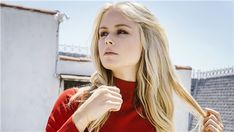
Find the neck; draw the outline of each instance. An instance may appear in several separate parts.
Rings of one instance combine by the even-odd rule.
[[[130,81],[135,82],[136,80],[136,69],[121,68],[118,70],[112,70],[113,74],[115,77],[126,81]]]

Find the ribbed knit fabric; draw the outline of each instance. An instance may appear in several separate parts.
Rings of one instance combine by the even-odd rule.
[[[136,87],[136,83],[134,82],[127,81],[116,78],[114,78],[114,83],[120,90],[123,100],[123,102],[120,110],[116,112],[112,112],[109,117],[108,119],[100,130],[100,132],[132,132],[155,132],[155,128],[152,126],[148,120],[141,117],[136,111],[134,106],[133,105],[133,99],[134,91]],[[74,123],[71,118],[71,116],[75,111],[78,107],[78,103],[74,103],[73,102],[72,107],[67,107],[67,104],[71,96],[75,94],[76,90],[73,88],[66,90],[60,95],[55,104],[49,117],[46,129],[47,132],[53,132],[57,131],[62,132],[78,132],[78,131]]]

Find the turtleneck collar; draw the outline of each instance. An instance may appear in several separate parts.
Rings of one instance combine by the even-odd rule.
[[[126,107],[132,106],[134,93],[136,85],[136,82],[123,80],[115,77],[113,78],[114,84],[114,85],[120,89],[120,94],[122,95],[123,103],[121,109],[126,109]]]
[[[136,84],[136,82],[132,81],[128,81],[121,79],[120,79],[116,77],[112,78],[114,79],[114,84],[118,86],[116,87],[123,88],[134,89]]]

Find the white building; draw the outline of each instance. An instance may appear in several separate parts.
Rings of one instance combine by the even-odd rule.
[[[62,19],[62,15],[55,11],[51,11],[41,10],[12,5],[4,4],[2,2],[1,7],[1,100],[1,131],[44,131],[47,120],[53,106],[60,92],[64,90],[65,83],[74,82],[82,84],[86,84],[89,80],[90,75],[95,71],[94,67],[90,59],[84,58],[77,58],[65,56],[58,56],[58,36],[59,24]],[[188,130],[188,113],[182,107],[178,100],[176,100],[176,105],[177,109],[175,118],[176,120],[177,132],[183,132]],[[191,81],[191,67],[177,67],[178,73],[185,87],[190,91]]]
[[[2,86],[1,97],[2,98],[1,105],[1,131],[5,132],[6,131],[43,131],[47,120],[47,117],[54,102],[59,92],[59,81],[55,75],[55,67],[57,55],[58,37],[59,22],[56,16],[57,12],[53,11],[40,10],[31,8],[27,8],[19,6],[9,5],[1,3],[1,66],[2,70],[1,77]]]

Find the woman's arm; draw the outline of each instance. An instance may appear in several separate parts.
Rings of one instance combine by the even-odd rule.
[[[59,131],[60,132],[64,132],[68,130],[71,132],[78,132],[78,130],[75,125],[72,119],[72,116],[78,107],[78,103],[72,103],[69,107],[68,103],[70,99],[70,97],[74,95],[76,93],[76,89],[74,88],[73,88],[65,90],[62,94],[60,94],[52,110],[48,119],[48,121],[46,127],[46,132],[55,132]]]
[[[69,107],[67,105],[72,95],[76,93],[74,89],[69,89],[65,91],[61,94],[56,102],[54,107],[51,113],[46,127],[46,131],[49,132],[53,132],[57,131],[62,132],[67,132],[65,131],[73,132],[84,131],[89,124],[91,122],[97,119],[98,119],[106,113],[110,111],[116,111],[120,110],[122,102],[123,102],[122,97],[120,94],[120,90],[116,87],[106,86],[103,85],[96,89],[97,90],[92,91],[92,95],[81,105],[80,105],[78,109],[78,103],[74,104]],[[77,91],[80,92],[82,91]]]
[[[84,131],[86,128],[90,123],[91,122],[100,118],[106,113],[110,111],[116,111],[120,110],[122,102],[123,102],[122,97],[120,94],[120,92],[119,88],[110,86],[105,86],[103,85],[98,88],[92,91],[92,95],[80,106],[79,107],[73,115],[72,117],[75,124],[75,125],[79,131]]]
[[[82,112],[78,111],[76,111],[72,116],[72,120],[74,123],[77,129],[81,132],[85,131],[85,130],[89,123],[84,116],[85,112],[83,115]]]

